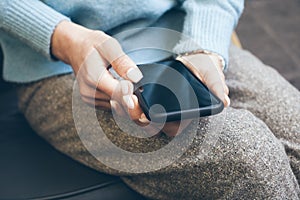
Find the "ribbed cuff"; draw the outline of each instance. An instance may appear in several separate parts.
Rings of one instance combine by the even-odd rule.
[[[51,38],[54,30],[57,25],[63,20],[70,20],[67,17],[59,13],[50,7],[38,0],[8,0],[6,6],[3,23],[3,28],[22,40],[27,44],[50,59],[51,59],[50,48]]]
[[[184,3],[183,7],[184,7],[187,13],[184,25],[183,33],[184,35],[180,42],[175,46],[174,51],[176,53],[183,53],[201,49],[216,53],[223,57],[225,61],[225,68],[228,63],[228,51],[230,43],[231,36],[236,20],[230,13],[223,9],[217,6],[205,5],[201,6],[189,3]]]

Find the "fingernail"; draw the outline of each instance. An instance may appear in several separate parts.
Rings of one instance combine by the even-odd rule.
[[[118,103],[114,100],[110,100],[111,107],[113,112],[115,112],[117,115],[122,116],[123,114],[121,110],[122,109]]]
[[[117,107],[117,102],[113,100],[110,100],[110,104],[112,109],[116,109]]]
[[[143,77],[142,73],[141,72],[138,68],[130,68],[127,72],[126,74],[127,78],[131,80],[132,82],[136,83],[140,81]]]
[[[150,122],[147,118],[144,113],[143,113],[139,119],[138,118],[139,122],[144,123],[150,123]]]
[[[110,103],[112,107],[117,103],[113,100],[110,100]]]
[[[228,96],[226,94],[225,96],[225,100],[227,103],[226,107],[229,107],[230,105],[230,100]]]
[[[123,99],[126,104],[127,105],[129,109],[133,109],[134,107],[134,103],[132,99],[131,95],[126,95],[122,97],[124,98]]]
[[[125,81],[121,81],[121,86],[123,95],[128,95],[129,90],[128,85]]]

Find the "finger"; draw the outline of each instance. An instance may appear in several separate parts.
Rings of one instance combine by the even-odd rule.
[[[137,125],[141,126],[143,130],[147,132],[151,136],[159,136],[160,132],[161,129],[160,129],[148,120],[146,116],[143,112],[139,105],[138,100],[138,98],[134,95],[132,95],[132,97],[135,107],[134,105],[134,109],[127,109],[127,112],[130,117]]]
[[[129,107],[128,112],[128,113],[130,117],[133,121],[138,121],[136,122],[141,124],[140,125],[146,124],[144,125],[146,125],[150,123],[146,118],[140,106],[139,105],[137,97],[134,95],[132,95],[132,99],[134,104],[134,109],[130,109]]]
[[[103,110],[109,110],[111,109],[111,105],[110,105],[109,101],[104,101],[96,100],[92,98],[82,97],[82,100],[89,105]]]
[[[225,107],[228,107],[230,104],[230,100],[228,96],[229,89],[228,88],[225,82],[225,77],[223,73],[223,72],[220,71],[218,66],[213,65],[213,66],[205,71],[203,75],[203,83],[223,102]]]
[[[225,83],[225,93],[228,97],[229,93],[229,89],[227,85]]]
[[[206,83],[208,88],[223,102],[225,107],[228,107],[230,104],[230,100],[226,93],[224,91],[224,87],[225,87],[222,82],[218,81],[212,82],[214,81],[210,81]]]
[[[123,55],[112,62],[112,66],[117,73],[122,77],[125,79],[132,81],[134,83],[136,83],[140,81],[143,77],[142,73],[132,60],[126,55]]]
[[[216,70],[210,69],[212,70],[207,70],[205,74],[203,76],[203,83],[223,102],[225,107],[228,107],[230,104],[230,100],[228,96],[228,88],[225,82],[225,81]]]
[[[117,73],[122,77],[135,83],[136,83],[141,80],[143,76],[141,72],[134,62],[124,53],[121,47],[121,46],[117,40],[111,37],[101,44],[97,46],[96,47],[98,51],[112,66]]]
[[[220,66],[216,65],[216,62],[214,62],[213,58],[210,57],[204,54],[194,54],[196,55],[191,55],[187,57],[178,57],[177,59],[187,66],[199,80],[203,82],[217,97],[221,99],[225,106],[229,106],[230,102],[230,100],[228,96],[229,90],[225,82],[225,77],[223,72],[222,71]]]
[[[150,122],[144,113],[143,112],[138,120],[141,124],[147,124],[145,125],[150,124]]]
[[[117,101],[123,106],[125,110],[132,109],[134,109],[134,105],[135,106],[132,98],[133,88],[133,86],[131,82],[126,80],[122,80],[120,81],[119,81],[118,85],[112,97],[112,99]]]
[[[101,91],[105,92],[110,98],[113,93],[115,89],[119,82],[115,79],[113,77],[109,72],[105,66],[105,63],[100,55],[96,49],[93,49],[89,54],[82,65],[79,71],[78,77],[81,81],[82,82],[83,81],[93,89],[95,90],[96,88]],[[90,90],[88,95],[90,95],[91,91]]]
[[[110,96],[109,96],[101,91],[97,90],[96,89],[95,98],[97,100],[109,101],[110,100]]]
[[[196,62],[193,62],[191,58],[190,60],[185,57],[177,57],[176,60],[177,60],[184,64],[198,79],[203,82],[203,78],[201,73],[203,73],[203,70],[199,70],[199,67],[197,67],[202,65],[198,63],[197,63],[198,61],[199,60],[195,60]],[[192,58],[194,57],[189,56]],[[193,64],[194,63],[196,64]]]
[[[222,69],[223,68],[220,64],[219,60],[216,56],[212,55],[209,55],[209,57],[211,60],[213,64],[214,69],[217,71],[221,79],[223,86],[224,92],[228,97],[229,91],[229,89],[227,85],[226,84],[225,80],[225,76]],[[212,74],[213,70],[212,70],[208,72],[211,72],[209,73],[207,74]]]
[[[93,96],[97,99],[108,100],[110,100],[116,88],[119,83],[119,81],[114,78],[106,69],[104,72],[103,70],[99,76],[97,81],[92,80],[87,77],[82,81],[84,81],[86,85],[86,89],[84,90],[82,90],[81,94],[85,96]]]
[[[104,73],[107,71],[106,64],[102,57],[99,54],[95,48],[93,48],[89,54],[88,54],[81,67],[80,68],[80,73],[84,80],[88,83],[93,86],[95,86],[99,79],[102,75]]]
[[[97,85],[98,90],[102,91],[107,94],[110,98],[114,95],[116,89],[119,83],[119,81],[118,81],[112,77],[112,76],[106,69],[101,75],[98,80]]]
[[[132,98],[133,88],[133,86],[131,82],[126,80],[120,80],[122,81],[118,81],[117,86],[116,85],[113,93],[111,96],[111,100],[113,100],[117,102],[126,110],[127,113],[128,109],[134,109],[135,106]]]
[[[109,96],[103,92],[96,89],[96,90],[93,88],[89,86],[86,86],[85,89],[81,89],[81,96],[88,98],[93,98],[97,100],[108,101],[111,99],[110,96]]]
[[[125,117],[126,115],[126,113],[122,107],[118,102],[114,100],[110,100],[111,108],[117,115],[121,117]]]

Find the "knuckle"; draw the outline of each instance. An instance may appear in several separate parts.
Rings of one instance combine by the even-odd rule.
[[[127,65],[127,62],[126,55],[122,54],[124,55],[120,55],[120,57],[119,57],[115,60],[114,60],[112,64],[114,64],[117,69],[121,68]]]
[[[119,48],[120,45],[118,41],[118,40],[113,37],[109,37],[109,41],[110,45],[113,45],[114,47],[118,46]]]
[[[82,97],[84,98],[88,98],[92,97],[92,96],[89,90],[88,90],[84,88],[80,88],[80,90],[79,90]]]
[[[214,81],[216,82],[212,82],[210,85],[211,89],[216,90],[216,91],[220,90],[220,87],[223,91],[224,86],[223,88],[223,84],[218,81]]]
[[[99,107],[104,108],[104,107],[101,101],[95,100],[95,106]]]
[[[85,89],[80,88],[80,90],[79,88],[80,94],[82,98],[86,98],[88,95]]]
[[[85,103],[90,105],[91,104],[89,100],[87,100],[89,99],[83,96],[81,96],[82,101]]]
[[[225,77],[224,72],[223,74],[221,71],[220,76],[222,79],[223,80],[225,81]]]
[[[95,37],[93,38],[102,40],[106,39],[109,39],[110,37],[110,36],[106,34],[102,31],[98,30],[93,30],[91,34],[91,37]]]
[[[119,44],[118,40],[113,37],[109,36],[106,36],[101,45],[103,48],[103,50],[108,50],[106,49],[117,51],[117,52],[121,49],[121,45]]]
[[[92,77],[88,75],[88,76],[85,77],[86,84],[87,82],[89,85],[96,86],[96,82]]]

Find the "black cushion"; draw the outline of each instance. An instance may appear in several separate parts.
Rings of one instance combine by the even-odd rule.
[[[57,151],[45,141],[36,134],[30,127],[23,116],[19,111],[17,107],[16,88],[12,85],[0,80],[0,160],[0,199],[53,199],[62,198],[72,200],[78,199],[82,200],[117,199],[142,199],[144,198],[125,185],[119,177],[103,174],[85,166],[73,160]]]

